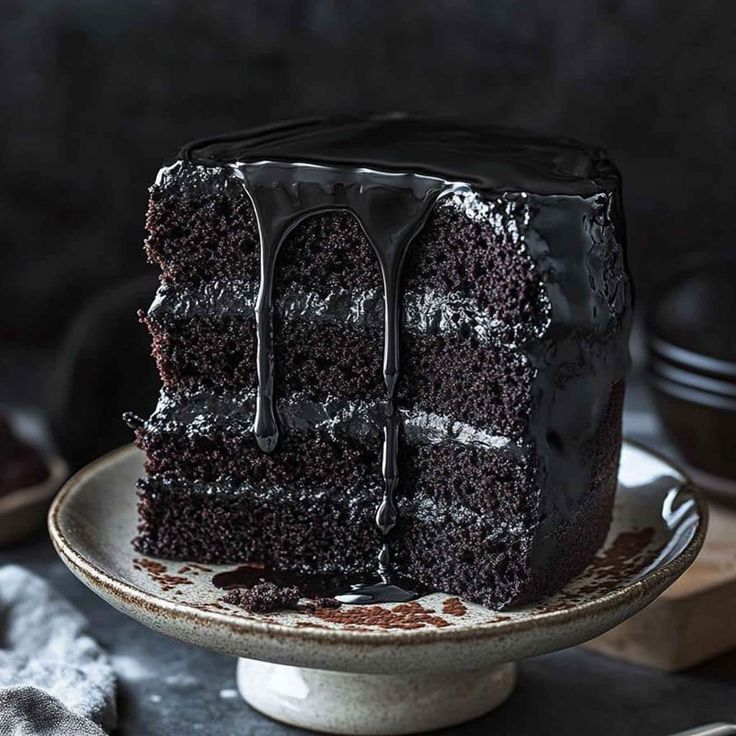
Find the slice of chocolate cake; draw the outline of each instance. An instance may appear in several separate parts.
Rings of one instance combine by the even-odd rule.
[[[161,286],[143,321],[150,331],[163,387],[158,406],[146,422],[129,416],[148,461],[139,492],[140,526],[136,546],[144,554],[206,562],[253,562],[303,575],[359,575],[379,584],[358,593],[355,601],[411,598],[404,576],[419,590],[443,590],[496,608],[533,599],[558,588],[590,561],[608,530],[616,481],[631,308],[623,251],[624,234],[618,173],[602,152],[569,140],[546,140],[488,127],[467,128],[434,121],[394,116],[364,120],[307,120],[187,144],[151,187],[146,253],[162,270]]]

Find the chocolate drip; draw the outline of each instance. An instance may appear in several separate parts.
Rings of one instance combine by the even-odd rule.
[[[384,493],[376,514],[376,523],[384,537],[378,557],[379,584],[369,586],[371,592],[350,594],[355,602],[374,602],[378,600],[406,600],[417,595],[391,584],[393,572],[389,547],[389,536],[397,521],[396,492],[398,485],[398,440],[400,419],[394,398],[399,377],[400,305],[401,268],[410,243],[421,229],[438,198],[460,188],[442,179],[413,173],[392,174],[360,169],[261,161],[233,164],[233,171],[243,182],[256,214],[260,241],[260,283],[256,306],[258,387],[253,431],[259,447],[263,452],[272,453],[278,444],[279,430],[274,401],[273,290],[278,253],[289,233],[305,218],[321,212],[347,210],[357,218],[377,256],[382,276],[385,308],[383,374],[387,395],[385,411],[383,466]]]
[[[259,563],[249,563],[214,575],[212,581],[215,587],[222,590],[230,590],[240,588],[250,588],[264,581],[272,583],[280,588],[297,587],[302,597],[311,598],[335,598],[343,603],[401,602],[410,600],[417,595],[411,591],[407,592],[400,585],[367,584],[358,576],[347,576],[339,574],[306,575],[291,571],[276,570]],[[430,592],[414,582],[403,580],[398,581],[405,587],[419,590],[423,593]]]
[[[240,588],[250,588],[262,581],[270,582],[279,587],[298,587],[302,596],[310,598],[315,597],[332,597],[340,590],[351,583],[341,576],[319,575],[302,575],[289,571],[270,569],[259,563],[249,563],[214,575],[212,581],[215,587],[224,590],[230,590]]]
[[[396,525],[398,515],[395,496],[399,481],[398,462],[399,415],[395,407],[394,397],[395,383],[389,389],[389,398],[386,408],[386,416],[384,428],[384,439],[382,469],[384,484],[383,497],[376,513],[376,523],[383,535],[384,539],[377,559],[378,563],[378,570],[383,586],[370,586],[361,590],[362,594],[371,599],[365,602],[372,602],[376,594],[380,595],[389,592],[385,586],[390,586],[392,578],[392,568],[390,550],[388,540],[389,535]],[[416,595],[406,591],[411,596],[405,600],[411,600]]]

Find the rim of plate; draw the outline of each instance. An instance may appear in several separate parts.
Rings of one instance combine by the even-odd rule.
[[[654,589],[675,579],[693,562],[704,541],[708,516],[707,506],[701,491],[685,471],[662,454],[636,441],[624,439],[623,443],[653,456],[684,479],[678,493],[687,493],[694,499],[698,521],[692,537],[676,557],[631,584],[566,609],[535,613],[523,618],[442,628],[384,631],[363,631],[301,627],[234,616],[229,614],[195,608],[183,601],[174,601],[148,592],[107,572],[74,548],[64,534],[59,523],[59,516],[68,499],[86,479],[121,456],[140,451],[130,443],[101,456],[75,473],[60,489],[49,510],[48,525],[51,540],[58,554],[71,570],[90,583],[93,590],[101,590],[129,607],[138,607],[173,621],[184,620],[226,629],[233,634],[279,636],[287,639],[330,644],[420,644],[497,638],[538,628],[540,623],[551,626],[562,625],[610,611],[635,602]]]

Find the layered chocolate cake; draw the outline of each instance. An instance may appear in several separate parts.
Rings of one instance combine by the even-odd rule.
[[[429,120],[394,116],[361,120],[319,119],[283,124],[189,144],[161,171],[151,190],[145,250],[162,271],[160,290],[142,320],[149,329],[163,386],[158,405],[148,421],[128,416],[147,461],[139,487],[139,551],[151,555],[204,562],[256,562],[298,576],[355,577],[367,582],[344,600],[403,600],[417,591],[442,590],[497,608],[534,599],[558,588],[589,563],[607,532],[616,482],[631,306],[623,253],[624,238],[619,175],[604,153],[570,140],[541,139],[490,127],[466,127]]]

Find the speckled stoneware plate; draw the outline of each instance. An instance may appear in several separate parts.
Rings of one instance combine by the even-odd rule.
[[[113,606],[155,630],[184,641],[240,657],[238,680],[242,695],[256,708],[287,723],[334,733],[365,734],[413,733],[446,726],[480,715],[502,702],[514,688],[514,661],[569,646],[601,634],[647,605],[691,564],[702,544],[706,523],[706,507],[687,478],[665,460],[634,444],[624,443],[612,528],[595,562],[560,593],[536,604],[498,613],[445,594],[433,594],[413,603],[366,607],[352,606],[307,613],[250,614],[222,602],[222,592],[212,585],[212,575],[233,566],[208,566],[142,558],[130,545],[136,529],[135,481],[142,473],[142,456],[133,446],[106,455],[76,474],[62,489],[49,512],[50,533],[56,549],[72,572]]]

